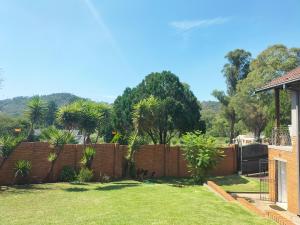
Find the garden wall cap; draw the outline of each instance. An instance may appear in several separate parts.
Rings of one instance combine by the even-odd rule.
[[[269,90],[274,88],[278,88],[283,86],[287,84],[291,84],[291,83],[300,81],[300,66],[290,71],[279,77],[274,79],[262,87],[258,89],[255,91],[256,93]]]

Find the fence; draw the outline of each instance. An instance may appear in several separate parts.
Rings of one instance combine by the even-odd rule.
[[[141,169],[148,170],[149,174],[154,174],[155,177],[171,176],[178,177],[185,177],[189,176],[186,162],[179,147],[172,147],[165,145],[144,145],[135,155],[136,168]],[[14,181],[14,169],[16,161],[22,159],[31,161],[32,167],[30,177],[31,182],[43,182],[49,171],[51,164],[47,159],[49,154],[52,150],[48,143],[38,142],[33,143],[22,143],[15,149],[7,160],[3,164],[0,169],[0,185],[12,184]],[[95,144],[96,155],[93,160],[92,167],[95,176],[94,179],[97,180],[100,178],[100,174],[104,174],[114,178],[121,178],[124,173],[124,158],[127,153],[127,146],[115,144]],[[56,160],[53,172],[53,181],[57,181],[61,171],[64,166],[70,166],[76,169],[80,169],[80,162],[83,152],[83,145],[65,145],[57,160]],[[219,162],[217,166],[211,173],[213,175],[228,175],[236,173],[237,169],[236,154],[236,148],[232,146],[224,149],[225,158]],[[0,165],[2,159],[0,157]]]

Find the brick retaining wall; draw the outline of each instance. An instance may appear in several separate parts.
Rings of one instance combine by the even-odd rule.
[[[149,174],[155,171],[155,177],[169,176],[178,177],[185,177],[189,176],[187,166],[179,146],[172,147],[163,145],[145,145],[135,154],[136,168],[140,169],[148,170]],[[32,166],[30,177],[31,182],[42,182],[46,177],[51,165],[47,159],[49,154],[52,150],[48,143],[38,142],[33,143],[21,143],[13,152],[0,169],[0,185],[11,184],[14,182],[14,169],[16,161],[22,159],[31,161]],[[98,144],[94,146],[96,153],[92,165],[95,176],[95,180],[99,180],[100,173],[115,178],[121,178],[123,173],[124,157],[127,151],[127,146],[115,144]],[[53,172],[53,181],[56,181],[61,171],[64,166],[71,166],[76,169],[80,169],[80,162],[83,152],[83,145],[65,145],[55,164]],[[236,173],[236,148],[233,146],[224,149],[225,157],[212,172],[213,175],[228,175]]]

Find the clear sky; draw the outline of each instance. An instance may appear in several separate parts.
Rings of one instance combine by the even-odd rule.
[[[62,92],[68,92],[95,100],[111,102],[127,87],[135,87],[148,73],[156,71],[169,70],[179,76],[182,81],[188,83],[199,100],[212,100],[211,92],[215,89],[225,89],[225,83],[221,71],[225,61],[224,56],[229,51],[240,47],[251,52],[254,56],[267,47],[273,44],[282,43],[289,47],[300,47],[300,0],[168,0],[33,0],[29,1],[17,0],[0,0],[0,65],[3,82],[0,91],[0,99],[38,94],[46,94]]]

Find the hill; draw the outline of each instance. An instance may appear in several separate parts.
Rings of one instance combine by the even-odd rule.
[[[19,96],[21,97],[17,97],[10,99],[8,99],[0,100],[0,112],[14,117],[23,115],[27,102],[33,97],[27,97]],[[45,102],[54,101],[58,106],[59,107],[63,105],[68,104],[75,101],[81,99],[85,99],[69,93],[55,93],[53,94],[40,96]]]

